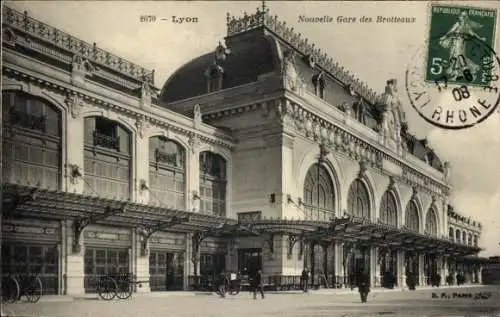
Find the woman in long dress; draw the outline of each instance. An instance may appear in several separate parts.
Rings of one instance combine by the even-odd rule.
[[[459,16],[458,20],[446,34],[440,38],[439,43],[444,48],[449,49],[450,54],[449,58],[450,64],[445,71],[451,78],[455,79],[459,76],[463,76],[463,71],[468,68],[474,80],[476,79],[476,74],[481,68],[465,55],[466,49],[466,40],[464,36],[468,35],[477,38],[482,41],[487,40],[483,37],[481,37],[473,30],[483,27],[478,22],[471,21],[466,11],[463,11]]]

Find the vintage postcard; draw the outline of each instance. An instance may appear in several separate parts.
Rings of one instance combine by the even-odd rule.
[[[500,316],[500,40],[500,2],[496,1],[6,1],[2,2],[2,109],[1,316],[101,317],[126,316],[326,316],[332,317],[392,316],[409,317],[438,316]]]

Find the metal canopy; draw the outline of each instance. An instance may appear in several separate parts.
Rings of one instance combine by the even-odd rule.
[[[71,193],[37,188],[12,184],[4,184],[2,204],[5,216],[10,217],[22,216],[26,217],[58,220],[65,219],[71,220],[94,219],[96,223],[117,226],[122,226],[134,228],[153,227],[176,218],[188,219],[175,224],[175,231],[185,232],[206,231],[222,225],[237,225],[237,220],[168,208],[157,207],[133,202],[94,197]],[[110,213],[109,210],[120,210],[124,208],[123,212]]]
[[[364,245],[368,244],[381,247],[385,247],[401,249],[408,251],[418,251],[431,254],[452,254],[461,255],[474,254],[480,251],[480,248],[455,243],[451,241],[431,236],[418,233],[405,228],[399,228],[395,226],[379,222],[375,223],[366,218],[361,218],[350,216],[335,218],[328,222],[303,220],[264,219],[248,221],[243,222],[262,233],[275,234],[286,234],[296,236],[300,236],[308,240],[327,242],[335,241],[348,242],[356,242]]]

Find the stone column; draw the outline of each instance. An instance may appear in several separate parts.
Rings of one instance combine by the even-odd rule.
[[[480,263],[478,270],[477,268],[478,279],[478,283],[481,284],[482,284],[482,266]]]
[[[398,285],[401,289],[406,287],[406,274],[405,259],[405,255],[403,250],[398,250],[397,253],[397,261],[398,281]]]
[[[67,241],[66,246],[67,259],[66,274],[66,295],[82,295],[85,293],[84,288],[84,256],[85,248],[83,244],[83,231],[80,239],[80,252],[76,253],[73,253],[73,249],[74,231],[72,227],[72,221],[68,220],[64,222],[66,222]]]
[[[374,277],[375,281],[372,285],[374,286],[372,287],[381,287],[382,276],[380,273],[381,266],[381,262],[379,258],[382,254],[381,250],[377,247],[374,247],[375,255],[375,262],[374,260],[375,266],[375,275]],[[386,259],[381,259],[384,260]]]
[[[418,254],[419,268],[418,276],[419,286],[425,286],[425,279],[424,260],[424,255],[422,254]]]
[[[446,279],[449,273],[448,270],[448,261],[446,256],[440,256],[441,272],[440,271],[441,277],[441,285],[445,285],[446,283]]]
[[[334,260],[335,283],[343,283],[343,278],[342,276],[342,280],[339,280],[341,276],[345,275],[344,274],[343,261],[342,247],[342,243],[337,241],[336,240],[334,246],[334,250],[335,262]]]
[[[133,241],[135,250],[136,260],[136,270],[135,274],[138,281],[144,281],[140,284],[141,286],[138,285],[136,289],[137,292],[151,292],[150,283],[146,283],[146,281],[150,281],[149,266],[149,244],[144,250],[143,245],[145,237],[140,234],[139,235],[135,229],[133,235]]]
[[[376,277],[379,273],[379,267],[377,259],[378,255],[378,251],[376,247],[371,247],[368,252],[369,252],[370,256],[370,273],[371,277],[370,279],[371,285],[376,286],[381,286],[379,285],[375,285],[377,284]]]

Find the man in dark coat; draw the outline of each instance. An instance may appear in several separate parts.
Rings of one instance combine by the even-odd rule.
[[[367,297],[370,291],[370,277],[369,272],[365,271],[366,272],[360,272],[358,279],[358,288],[360,295],[362,304],[367,302]]]
[[[304,268],[301,275],[302,285],[303,292],[308,292],[309,273],[309,272],[307,267],[304,267]]]
[[[259,291],[261,295],[262,299],[264,299],[264,295],[262,281],[262,271],[259,269],[255,274],[252,280],[252,286],[254,298],[255,300],[257,297],[257,291]]]

